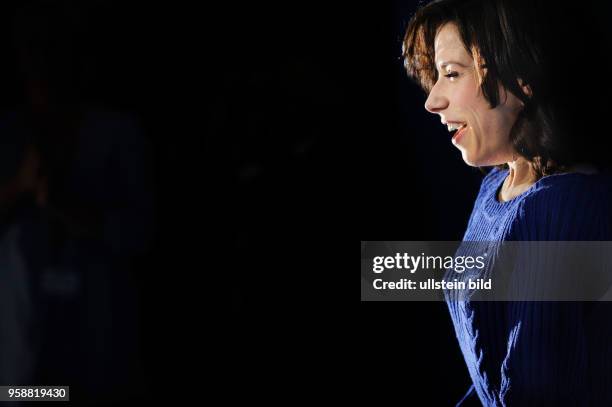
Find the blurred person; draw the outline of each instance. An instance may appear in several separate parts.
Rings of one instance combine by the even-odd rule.
[[[154,213],[151,147],[140,121],[132,114],[115,111],[87,99],[82,79],[86,74],[82,57],[93,50],[79,48],[87,18],[70,2],[32,2],[18,9],[14,21],[14,39],[24,86],[25,102],[1,120],[17,133],[26,134],[31,142],[25,188],[36,204],[37,212],[36,221],[25,238],[32,257],[38,306],[36,310],[41,336],[37,371],[39,383],[73,385],[75,397],[92,401],[107,401],[138,396],[144,385],[139,356],[137,292],[134,280],[135,266],[148,252],[154,233]]]

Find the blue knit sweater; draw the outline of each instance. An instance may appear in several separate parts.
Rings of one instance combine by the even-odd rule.
[[[449,292],[444,293],[457,337],[473,384],[458,405],[479,399],[484,406],[587,406],[612,405],[612,305],[608,302],[496,302],[460,301]],[[484,177],[465,233],[463,241],[486,241],[495,244],[508,240],[529,241],[612,241],[612,225],[610,213],[612,202],[612,176],[605,174],[563,173],[543,177],[524,193],[510,201],[499,202],[496,196],[509,171],[495,168]]]

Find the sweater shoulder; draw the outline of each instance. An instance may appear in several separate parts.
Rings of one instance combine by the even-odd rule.
[[[517,240],[612,240],[612,225],[610,213],[612,209],[612,178],[607,174],[600,174],[590,175],[577,173],[557,174],[545,177],[538,181],[534,187],[519,204],[515,221],[514,236]]]

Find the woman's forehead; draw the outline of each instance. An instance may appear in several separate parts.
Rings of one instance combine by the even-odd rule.
[[[436,65],[439,67],[444,64],[448,63],[452,61],[461,62],[465,63],[470,61],[470,56],[466,50],[455,23],[447,23],[439,29],[434,41],[434,48]]]

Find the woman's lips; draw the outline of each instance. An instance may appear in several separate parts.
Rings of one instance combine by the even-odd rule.
[[[466,124],[465,126],[461,128],[453,135],[452,140],[453,144],[457,144],[465,131],[467,131],[468,127]]]

